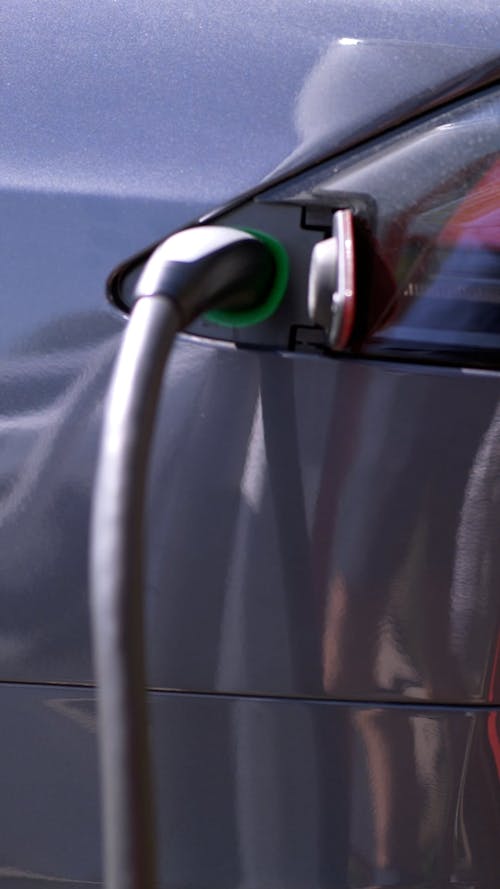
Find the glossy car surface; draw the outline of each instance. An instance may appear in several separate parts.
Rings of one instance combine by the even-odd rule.
[[[498,487],[500,381],[493,348],[483,362],[382,354],[376,349],[337,358],[312,352],[250,348],[189,335],[179,339],[166,383],[151,482],[148,599],[148,645],[162,887],[323,887],[361,889],[380,886],[497,889],[500,873],[495,839],[500,825],[498,708]],[[5,1],[0,7],[2,123],[1,176],[0,533],[0,710],[0,887],[83,886],[100,882],[96,757],[86,575],[88,510],[104,392],[124,320],[104,298],[105,278],[117,264],[159,238],[220,206],[231,220],[266,214],[338,191],[371,195],[379,212],[375,234],[384,247],[384,199],[392,191],[372,165],[423,124],[431,142],[441,126],[483,163],[490,163],[498,120],[498,3],[300,3],[206,3],[64,2]],[[290,236],[297,281],[308,261],[300,226]],[[437,146],[431,158],[445,184],[453,155]],[[412,169],[398,170],[401,196],[411,193]],[[261,196],[231,210],[233,198],[257,190]]]

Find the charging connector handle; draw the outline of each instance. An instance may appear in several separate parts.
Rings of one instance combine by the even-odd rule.
[[[265,301],[272,287],[275,274],[275,265],[272,253],[267,245],[250,233],[222,226],[207,226],[183,230],[171,236],[155,250],[139,278],[135,291],[135,298],[161,294],[173,300],[177,306],[184,326],[190,323],[197,316],[216,307],[241,311],[253,308]]]
[[[91,615],[95,670],[97,679],[98,737],[100,758],[104,871],[106,889],[153,889],[155,863],[150,770],[145,693],[145,672],[143,642],[143,521],[147,466],[157,405],[165,363],[180,321],[175,305],[168,299],[150,297],[139,300],[126,330],[108,393],[92,510],[90,552]]]
[[[143,517],[148,463],[163,373],[177,331],[207,309],[230,304],[240,307],[256,305],[266,297],[274,266],[270,252],[264,244],[243,231],[208,226],[177,233],[157,248],[147,264],[137,284],[136,301],[122,342],[106,402],[91,516],[89,569],[90,573],[91,625],[97,686],[98,718],[98,741],[100,758],[105,889],[155,889],[154,831],[146,705],[143,629]]]

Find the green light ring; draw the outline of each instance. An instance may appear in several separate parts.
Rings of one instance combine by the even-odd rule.
[[[241,229],[254,236],[266,245],[272,254],[275,265],[275,274],[273,283],[267,298],[263,303],[254,308],[239,311],[235,310],[214,309],[206,313],[206,319],[222,326],[231,327],[242,327],[254,325],[263,321],[272,316],[281,303],[287,288],[289,273],[289,262],[287,253],[281,243],[269,235],[261,231],[248,228]]]

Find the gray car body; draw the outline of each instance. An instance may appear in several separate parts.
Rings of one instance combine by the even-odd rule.
[[[168,375],[157,437],[151,484],[147,631],[162,887],[329,887],[357,889],[389,884],[412,889],[458,885],[497,889],[500,873],[495,839],[500,823],[494,679],[500,608],[496,585],[500,556],[493,551],[493,568],[470,579],[461,559],[463,535],[498,528],[498,502],[476,506],[470,480],[496,463],[499,374],[252,351],[186,336],[179,339]],[[490,83],[498,73],[499,4],[349,2],[220,4],[64,2],[5,1],[0,10],[2,53],[1,245],[0,506],[0,787],[0,886],[84,886],[100,880],[99,820],[86,575],[88,511],[103,399],[124,320],[104,299],[104,280],[115,265],[158,238],[251,189],[262,189]],[[429,533],[413,550],[410,576],[406,540],[418,526]],[[343,579],[332,568],[341,560]]]

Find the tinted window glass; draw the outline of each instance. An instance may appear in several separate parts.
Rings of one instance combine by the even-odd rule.
[[[431,208],[415,215],[406,227],[404,240],[395,270],[396,298],[388,320],[371,338],[371,347],[437,349],[452,352],[467,359],[470,350],[497,350],[500,359],[500,161],[494,160],[489,169],[473,184],[454,195],[447,195]]]
[[[368,147],[302,178],[295,200],[311,199],[338,206],[347,197],[346,203],[365,200],[369,211],[371,270],[363,279],[362,257],[358,303],[370,309],[370,322],[362,331],[361,349],[372,354],[389,353],[449,362],[500,366],[500,93],[497,87],[400,131],[397,135],[373,141]]]

